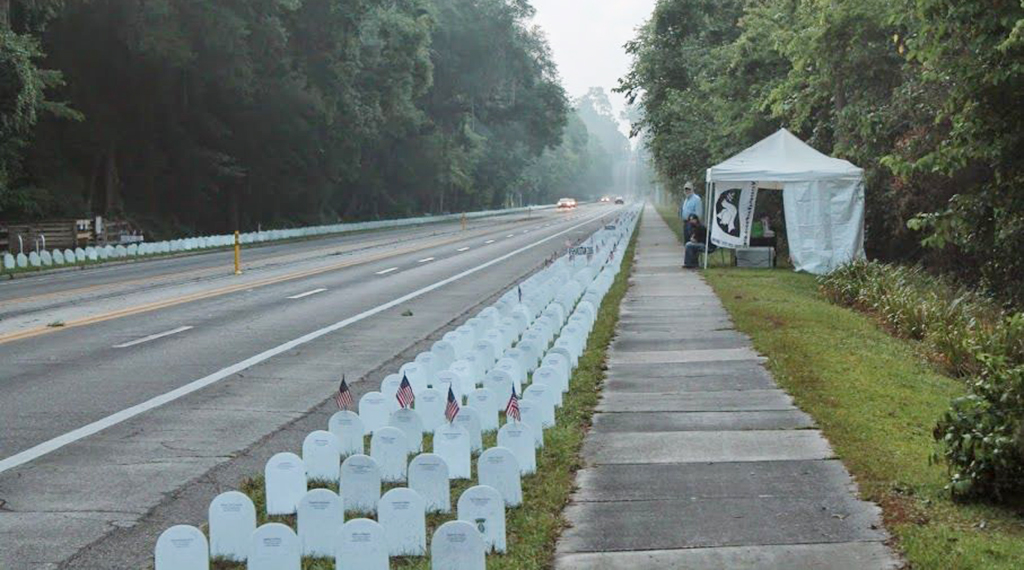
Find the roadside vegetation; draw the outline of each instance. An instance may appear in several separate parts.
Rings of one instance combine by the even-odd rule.
[[[533,6],[520,0],[373,0],[125,1],[7,0],[0,2],[0,67],[7,88],[0,97],[0,221],[101,216],[127,219],[157,239],[227,231],[465,211],[554,202],[560,195],[593,196],[611,192],[615,168],[629,160],[631,150],[603,89],[566,95],[545,38],[532,24]]]
[[[686,181],[702,181],[706,169],[784,127],[827,155],[844,158],[865,169],[866,247],[870,259],[921,263],[932,271],[939,270],[990,294],[1024,305],[1024,134],[1024,6],[1019,0],[847,0],[843,1],[743,0],[658,0],[651,18],[625,48],[634,59],[632,68],[619,87],[642,111],[633,128],[645,134],[661,186],[679,196]]]
[[[523,505],[506,511],[507,554],[488,556],[487,568],[499,570],[539,570],[551,567],[557,539],[564,525],[562,512],[574,487],[576,472],[581,466],[580,450],[598,400],[603,379],[606,352],[614,333],[620,303],[627,290],[636,240],[636,232],[623,259],[622,269],[602,303],[586,349],[571,380],[572,388],[563,398],[563,407],[556,412],[556,426],[545,431],[545,447],[537,452],[537,473],[523,478]],[[295,516],[267,517],[265,513],[264,481],[262,475],[244,481],[240,489],[254,501],[257,512],[257,524],[268,522],[282,522],[295,528]],[[476,483],[476,457],[473,458],[471,479],[453,481],[451,487],[452,513],[444,515],[432,514],[427,516],[427,536],[428,546],[434,531],[443,523],[456,518],[455,503],[462,492]],[[391,569],[430,569],[429,557],[391,558]],[[303,570],[326,570],[334,568],[333,560],[304,559]],[[245,565],[220,561],[213,564],[214,570],[241,570]],[[496,445],[496,434],[484,434],[484,448]],[[424,441],[424,452],[432,450],[432,438],[427,436]],[[383,484],[382,492],[405,485]],[[322,485],[336,490],[336,485]]]
[[[1016,569],[1024,558],[1024,506],[1019,497],[1001,504],[990,501],[960,501],[950,492],[950,474],[934,435],[936,423],[950,410],[950,402],[969,394],[963,379],[954,377],[931,357],[931,350],[921,341],[894,337],[879,325],[879,318],[831,302],[814,276],[783,270],[750,270],[734,268],[713,268],[703,274],[735,321],[737,328],[752,338],[756,349],[768,357],[768,367],[782,388],[792,395],[797,405],[812,416],[857,482],[861,497],[881,505],[885,526],[913,569]]]

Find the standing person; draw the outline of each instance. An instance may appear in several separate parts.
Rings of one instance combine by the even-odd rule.
[[[699,222],[702,218],[703,214],[703,207],[701,198],[695,193],[691,182],[687,182],[684,186],[684,198],[681,207],[681,217],[684,221],[684,243],[689,243],[690,239],[691,224],[689,222],[691,216],[696,216]]]

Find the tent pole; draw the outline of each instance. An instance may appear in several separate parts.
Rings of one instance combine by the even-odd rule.
[[[711,194],[714,186],[712,182],[706,182],[706,186],[705,199],[706,197],[705,218],[704,223],[706,232],[706,237],[704,261],[704,270],[707,270],[710,253],[709,251],[711,230],[710,225],[710,218],[712,214],[712,205],[714,198]]]

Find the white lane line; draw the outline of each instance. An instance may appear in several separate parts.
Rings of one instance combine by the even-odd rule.
[[[292,296],[286,298],[292,300],[299,299],[313,295],[323,292],[327,290],[326,288],[320,288]]]
[[[513,238],[514,236],[514,234],[510,234],[505,237],[507,238]]]
[[[0,473],[23,465],[63,447],[106,429],[124,422],[143,413],[179,399],[285,352],[356,323],[501,263],[510,258],[567,234],[601,217],[601,213],[566,229],[497,257],[481,264],[340,321],[279,345],[165,393],[115,413],[15,454],[0,461]]]
[[[398,267],[393,267],[380,271],[376,272],[376,275],[384,275],[395,271],[398,270]]]
[[[425,263],[430,262],[435,260],[435,258],[433,257],[427,257],[429,258],[425,258],[418,261],[418,263]]]
[[[464,252],[470,250],[471,248],[467,246],[468,247],[465,247],[457,249],[457,252]]]
[[[114,348],[125,348],[133,346],[179,333],[184,332],[193,328],[192,326],[183,326],[164,332],[151,335],[132,341],[112,346]]]
[[[490,244],[495,242],[495,240],[493,239],[485,241],[485,244]]]

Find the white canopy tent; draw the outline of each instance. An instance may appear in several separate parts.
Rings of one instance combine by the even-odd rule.
[[[707,204],[711,213],[719,193],[741,188],[782,189],[790,253],[796,270],[817,274],[824,274],[847,262],[864,257],[864,171],[847,161],[826,156],[808,145],[787,130],[782,129],[727,160],[707,170],[708,196]],[[709,226],[713,221],[709,215],[707,219]],[[709,243],[712,231],[707,231]],[[744,231],[749,236],[749,226]]]

